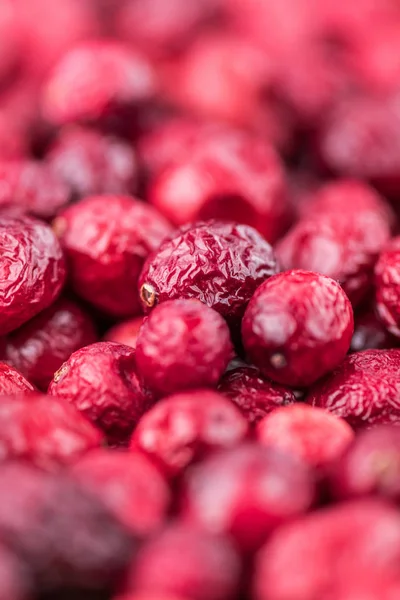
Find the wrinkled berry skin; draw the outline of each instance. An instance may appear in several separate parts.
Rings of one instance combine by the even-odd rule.
[[[324,410],[300,403],[296,403],[288,407],[278,408],[259,422],[257,429],[257,437],[260,443],[268,447],[276,448],[294,455],[308,464],[312,467],[322,467],[331,462],[343,453],[351,443],[354,437],[354,433],[349,424]]]
[[[26,460],[44,469],[52,469],[60,465],[71,463],[90,450],[99,446],[103,439],[101,433],[67,403],[47,396],[32,393],[16,395],[14,390],[13,395],[3,396],[0,405],[0,455],[2,460],[19,459]]]
[[[264,416],[280,406],[285,406],[293,403],[297,400],[292,390],[267,380],[263,378],[260,372],[257,368],[248,366],[240,366],[227,371],[222,378],[218,387],[218,391],[232,400],[241,411],[247,419],[250,425],[254,425],[264,417]]]
[[[136,348],[136,359],[139,373],[148,388],[159,396],[165,396],[181,391],[203,387],[215,388],[233,353],[233,349],[228,326],[221,315],[198,300],[197,299],[167,301],[156,307],[145,321],[138,336]]]
[[[137,282],[144,262],[149,253],[157,249],[164,237],[171,233],[171,228],[164,218],[154,209],[134,198],[126,196],[93,196],[85,199],[67,209],[57,217],[53,224],[54,229],[59,237],[67,257],[72,285],[77,294],[98,308],[115,317],[124,317],[135,316],[140,310]]]
[[[399,374],[400,358],[400,350],[395,349],[387,350],[368,350],[350,355],[329,375],[310,389],[307,400],[312,405],[321,407],[346,420],[355,428],[367,425],[398,423],[400,419],[400,378]]]
[[[266,279],[277,272],[278,268],[272,248],[252,227],[228,222],[212,220],[185,227],[173,238],[165,241],[160,247],[146,262],[140,277],[139,286],[143,307],[146,312],[156,304],[172,299],[197,298],[218,312],[232,325],[237,325],[243,315],[246,306],[257,287]]]
[[[22,218],[0,217],[0,335],[5,334],[15,329],[49,306],[58,296],[64,283],[66,274],[64,260],[60,245],[50,228],[46,224],[30,218]]]
[[[28,393],[35,390],[34,389],[30,382],[15,368],[6,363],[0,362],[0,395],[9,395],[21,393]]]
[[[33,594],[33,584],[32,577],[27,568],[20,559],[5,546],[0,545],[0,600],[29,600]]]
[[[137,165],[135,153],[129,145],[114,137],[104,135],[88,128],[78,127],[63,128],[46,157],[46,161],[61,180],[65,182],[74,197],[79,199],[85,196],[104,194],[129,194],[136,189]]]
[[[170,502],[170,493],[166,482],[159,471],[143,454],[132,452],[128,453],[115,450],[99,449],[87,454],[73,466],[72,473],[84,487],[100,498],[119,521],[134,534],[140,536],[147,536],[160,527],[165,520]]]
[[[115,342],[129,346],[136,349],[137,338],[141,327],[143,323],[143,317],[137,317],[132,319],[119,323],[108,330],[105,336],[104,340]]]
[[[254,445],[245,445],[229,451],[222,452],[201,463],[189,472],[183,497],[182,510],[183,518],[209,531],[232,536],[242,552],[252,552],[262,544],[273,529],[307,511],[313,503],[315,492],[314,481],[311,472],[305,464],[292,455]]]
[[[257,289],[246,310],[242,324],[242,338],[245,349],[252,362],[261,370],[264,375],[280,383],[298,387],[308,386],[337,366],[345,356],[349,349],[354,327],[353,311],[349,300],[339,284],[335,281],[317,273],[298,270],[293,270],[276,275],[265,282]]]
[[[104,432],[112,443],[123,443],[127,438],[143,413],[148,409],[152,402],[151,396],[141,388],[136,371],[135,351],[130,347],[111,342],[99,342],[80,349],[73,353],[70,357],[55,374],[48,391],[54,397],[68,401]]]
[[[209,390],[199,390],[174,395],[160,401],[142,417],[133,433],[130,446],[132,450],[140,450],[152,458],[160,467],[166,473],[170,476],[177,476],[191,463],[204,457],[213,451],[234,446],[246,437],[248,427],[246,421],[235,406],[221,395]]]
[[[375,297],[377,314],[384,325],[390,333],[398,338],[400,337],[400,310],[399,306],[400,300],[400,284],[399,280],[400,268],[400,237],[396,237],[389,243],[381,254],[375,268]]]
[[[153,539],[148,541],[140,550],[132,566],[128,577],[127,590],[150,593],[154,599],[165,593],[184,598],[190,598],[194,600],[229,600],[236,596],[240,575],[240,562],[236,552],[229,541],[223,537],[207,533],[179,522],[170,525]]]
[[[4,360],[22,373],[29,381],[45,392],[55,373],[70,356],[75,351],[82,347],[96,342],[97,338],[92,320],[75,302],[62,298],[20,328],[7,336],[4,354]]]
[[[350,348],[351,352],[357,352],[369,349],[388,349],[398,346],[398,339],[389,332],[377,316],[374,308],[368,307],[355,314],[355,326]]]
[[[50,474],[21,463],[7,463],[0,468],[0,475],[5,487],[0,508],[0,538],[19,555],[23,557],[34,574],[40,589],[49,590],[75,586],[84,590],[99,590],[115,585],[121,576],[134,548],[132,537],[114,518],[97,498],[82,487],[71,477],[65,473]]]

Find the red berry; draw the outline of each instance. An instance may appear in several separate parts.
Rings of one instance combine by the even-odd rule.
[[[267,380],[263,378],[259,370],[255,367],[243,366],[239,366],[227,372],[222,378],[218,387],[218,391],[232,400],[238,407],[251,425],[255,424],[266,415],[278,407],[294,403],[296,399],[292,390]]]
[[[133,533],[141,536],[145,536],[151,533],[161,525],[165,519],[170,502],[170,494],[167,484],[158,470],[143,454],[131,452],[127,453],[114,450],[98,449],[87,454],[75,464],[72,471],[74,475],[83,486],[100,498],[119,521]]]
[[[261,370],[263,374],[280,383],[300,387],[307,386],[329,372],[343,360],[349,348],[354,326],[352,307],[346,295],[338,283],[329,278],[319,274],[300,270],[294,270],[275,275],[261,285],[254,294],[246,310],[242,324],[242,336],[245,349],[253,363]]]
[[[75,461],[82,455],[90,450],[99,446],[102,441],[102,434],[95,428],[70,405],[47,396],[29,393],[22,395],[20,391],[18,395],[11,395],[2,397],[0,405],[0,455],[2,459],[23,459],[43,468],[51,469],[61,464],[68,464]],[[13,394],[18,393],[13,389]]]
[[[354,427],[359,427],[365,425],[397,423],[400,421],[400,377],[399,373],[400,361],[400,350],[395,349],[387,350],[369,350],[358,352],[347,357],[340,366],[326,378],[311,388],[307,400],[312,405],[324,408],[336,415],[345,419]]]
[[[120,323],[114,326],[108,330],[105,336],[104,340],[115,342],[136,348],[136,345],[139,332],[144,320],[143,317],[137,317]]]
[[[5,545],[1,544],[0,547],[0,600],[28,600],[34,597],[32,593],[34,588],[31,575],[25,564],[11,551]]]
[[[208,221],[185,227],[174,237],[165,241],[155,253],[149,257],[143,268],[139,282],[140,293],[144,309],[148,310],[158,303],[173,299],[190,298],[197,298],[224,316],[230,324],[237,324],[242,317],[247,304],[258,285],[278,271],[273,249],[252,227],[229,222]]]
[[[152,598],[158,598],[162,595],[166,594],[194,600],[229,600],[236,596],[240,575],[240,562],[235,550],[227,539],[203,532],[178,522],[171,525],[153,539],[148,541],[140,550],[129,574],[127,589],[141,593],[152,594]]]
[[[73,352],[84,346],[94,343],[97,337],[92,320],[75,302],[65,299],[60,299],[20,328],[7,336],[4,354],[4,360],[17,369],[31,382],[36,385],[39,389],[46,390],[55,373]]]
[[[174,395],[159,402],[144,415],[139,422],[133,434],[131,441],[131,450],[139,449],[148,455],[167,473],[171,476],[178,475],[191,463],[218,449],[234,446],[246,437],[248,427],[246,421],[235,406],[221,395],[209,390],[198,390]]]
[[[137,165],[135,154],[132,148],[121,140],[110,136],[105,136],[96,131],[79,127],[70,128],[62,129],[58,138],[51,148],[46,159],[53,170],[68,186],[76,198],[92,195],[105,194],[128,194],[136,189]]]
[[[190,389],[216,386],[230,359],[233,352],[229,329],[225,321],[221,315],[198,300],[196,299],[167,301],[156,307],[145,321],[139,333],[136,348],[136,359],[139,372],[145,383],[156,395],[163,396]]]
[[[272,449],[267,449],[254,445],[245,445],[229,451],[222,452],[193,468],[188,476],[184,493],[183,514],[185,519],[212,532],[231,535],[242,551],[253,551],[259,547],[275,527],[307,511],[313,503],[315,493],[314,482],[311,473],[304,463],[289,454],[284,454]]]
[[[21,218],[1,217],[0,222],[0,306],[1,310],[0,321],[0,334],[5,334],[20,326],[51,304],[59,294],[64,283],[65,277],[65,266],[61,248],[59,243],[52,231],[46,224],[29,218]]]
[[[111,342],[99,342],[75,351],[56,373],[49,387],[49,394],[69,402],[107,434],[109,440],[115,443],[120,443],[125,441],[140,418],[153,402],[149,394],[142,389],[136,371],[135,351],[127,346]]]
[[[375,310],[368,306],[355,315],[355,325],[354,332],[350,348],[351,352],[357,352],[369,349],[387,349],[392,348],[398,345],[398,340],[389,333],[377,316]]]
[[[136,285],[144,262],[149,253],[157,249],[164,237],[170,233],[171,229],[168,223],[154,209],[134,198],[123,196],[96,196],[89,197],[70,207],[60,214],[54,222],[53,226],[60,239],[68,260],[71,282],[77,294],[98,308],[112,315],[123,317],[133,316],[140,311],[140,302]]]
[[[294,455],[313,467],[323,466],[340,456],[353,440],[354,433],[349,425],[343,420],[322,409],[299,403],[291,406],[278,408],[261,420],[257,428],[257,435],[259,442],[268,447],[276,448]]]
[[[34,389],[30,382],[17,370],[8,364],[0,362],[0,395],[10,395],[34,391]]]
[[[391,334],[400,338],[400,310],[399,306],[400,298],[400,281],[399,277],[400,271],[400,237],[396,237],[389,243],[381,254],[375,268],[376,307],[379,318]]]
[[[43,103],[43,112],[46,118],[53,123],[59,125],[75,121],[95,121],[123,108],[132,106],[149,99],[155,91],[155,76],[149,63],[144,57],[129,47],[114,41],[100,40],[102,41],[87,41],[74,47],[63,56],[50,77],[44,90]]]

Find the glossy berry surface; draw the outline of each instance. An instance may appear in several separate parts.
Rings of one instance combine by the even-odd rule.
[[[339,284],[333,280],[317,273],[298,270],[293,270],[282,273],[270,278],[257,289],[246,310],[242,324],[242,336],[245,349],[253,363],[261,370],[264,375],[280,383],[300,387],[309,385],[330,371],[341,362],[349,348],[354,326],[353,313],[350,302]]]
[[[380,320],[392,335],[400,338],[400,312],[399,308],[400,290],[399,274],[400,272],[400,238],[396,237],[391,240],[381,254],[375,268],[375,295],[376,309]]]
[[[233,353],[229,329],[225,321],[221,315],[198,300],[196,299],[166,301],[155,308],[144,322],[137,339],[136,356],[138,371],[149,389],[159,396],[164,396],[181,391],[203,387],[215,387],[224,371]]]
[[[207,390],[198,390],[174,395],[160,401],[143,416],[136,428],[131,439],[131,450],[142,450],[157,463],[163,471],[172,476],[180,474],[189,464],[206,456],[216,450],[234,446],[246,437],[248,427],[246,420],[237,408],[227,399],[220,394]]]
[[[5,334],[20,326],[47,307],[58,297],[65,280],[65,266],[62,251],[59,243],[49,226],[37,220],[25,218],[0,217],[0,305],[1,310],[0,323],[0,334]]]
[[[140,277],[139,286],[143,307],[148,311],[156,304],[168,300],[197,298],[221,314],[231,324],[237,324],[242,317],[247,304],[258,285],[276,272],[278,268],[272,248],[252,227],[229,222],[209,221],[185,227],[174,237],[165,241],[160,247],[146,262]]]
[[[214,455],[189,472],[183,497],[182,515],[184,519],[209,531],[232,536],[242,552],[254,551],[262,544],[274,528],[289,520],[306,512],[313,503],[315,491],[312,474],[305,464],[292,455],[250,444]]]
[[[34,391],[32,384],[15,368],[4,362],[0,362],[0,395],[9,395]]]
[[[218,387],[218,391],[229,398],[241,411],[251,425],[254,425],[267,414],[280,406],[285,406],[294,403],[296,400],[294,393],[291,389],[272,382],[264,378],[258,369],[252,366],[239,366],[231,370],[227,371],[221,379]]]
[[[99,342],[80,349],[73,353],[70,357],[55,374],[49,388],[49,394],[56,398],[69,402],[107,435],[109,440],[116,443],[124,442],[143,413],[148,409],[152,402],[152,397],[141,388],[136,369],[135,351],[127,346],[111,342]]]
[[[123,321],[114,326],[107,331],[104,340],[115,342],[129,346],[136,349],[137,340],[140,329],[143,323],[143,317],[135,317],[137,318],[130,319],[126,321]]]
[[[52,224],[65,251],[69,266],[71,283],[77,294],[98,308],[113,316],[126,317],[133,316],[140,312],[140,304],[137,287],[137,283],[143,264],[149,253],[157,249],[161,242],[171,231],[170,225],[156,210],[134,198],[127,196],[93,196],[85,199],[62,212]]]
[[[400,350],[395,349],[387,350],[367,350],[350,355],[343,361],[341,365],[322,381],[311,388],[307,400],[310,404],[326,409],[334,414],[347,420],[352,426],[357,427],[368,425],[398,423],[400,416],[399,391],[400,381],[399,376]]]
[[[308,464],[312,467],[324,466],[340,456],[351,443],[354,437],[354,432],[346,422],[324,410],[300,403],[288,407],[278,408],[259,422],[257,429],[257,437],[260,443],[268,447],[275,448],[294,455]]]

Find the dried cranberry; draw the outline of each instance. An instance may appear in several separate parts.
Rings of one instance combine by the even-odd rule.
[[[280,406],[288,405],[297,401],[292,390],[267,380],[263,378],[259,370],[255,367],[243,366],[239,366],[228,371],[222,378],[218,387],[218,391],[231,399],[238,407],[251,425],[255,424],[267,414]]]
[[[274,528],[308,510],[313,502],[315,493],[314,480],[307,466],[292,455],[254,445],[247,445],[228,451],[222,452],[210,458],[192,469],[187,478],[183,504],[183,518],[212,532],[232,535],[242,551],[252,551],[258,548]]]
[[[350,426],[343,420],[321,409],[298,403],[288,407],[278,408],[261,420],[257,428],[257,438],[264,445],[294,454],[312,467],[318,467],[323,466],[340,456],[353,440],[354,434]]]
[[[91,129],[79,127],[63,128],[59,136],[47,155],[46,159],[53,170],[68,186],[76,198],[80,198],[89,195],[108,194],[129,194],[136,189],[137,169],[136,157],[132,148],[121,140],[110,136],[105,136]]]
[[[280,383],[300,387],[307,386],[336,367],[345,356],[349,348],[354,327],[353,312],[350,302],[339,284],[333,280],[317,273],[298,270],[293,270],[276,275],[265,282],[257,289],[246,310],[242,324],[242,336],[245,349],[254,364],[261,370],[263,374]]]
[[[141,388],[136,371],[135,351],[130,347],[111,342],[99,342],[80,349],[73,353],[66,363],[56,373],[49,387],[49,394],[69,402],[106,433],[110,441],[117,443],[124,442],[129,435],[143,413],[148,409],[152,402],[151,396]]]
[[[365,425],[398,423],[400,419],[400,376],[399,372],[400,360],[400,350],[395,349],[387,350],[368,350],[356,353],[347,357],[339,367],[323,380],[311,388],[307,400],[312,405],[324,408],[336,415],[345,419],[354,427],[359,427]]]
[[[0,334],[5,334],[20,326],[51,304],[59,294],[64,283],[65,277],[65,267],[61,247],[51,229],[44,223],[28,218],[22,218],[0,217],[0,306],[1,310],[0,323]]]
[[[76,121],[95,121],[123,108],[149,99],[155,91],[155,75],[148,61],[135,50],[116,41],[100,40],[102,41],[87,41],[77,45],[67,52],[56,66],[45,87],[43,98],[43,113],[50,122],[59,125]]]
[[[144,262],[150,252],[156,250],[163,239],[171,230],[170,226],[156,210],[134,198],[126,196],[92,196],[68,208],[54,220],[53,226],[60,239],[69,263],[71,282],[77,294],[97,307],[112,315],[123,317],[133,316],[141,310],[136,284]]]
[[[139,449],[147,454],[167,473],[172,476],[180,474],[190,463],[203,457],[212,451],[233,446],[242,440],[247,435],[247,424],[245,419],[234,405],[221,395],[209,390],[200,390],[173,395],[159,402],[142,417],[133,434],[131,441],[131,450]]]
[[[197,299],[167,301],[156,307],[145,321],[138,336],[136,348],[136,358],[138,370],[146,385],[158,396],[164,396],[184,390],[216,386],[228,363],[233,352],[229,329],[221,315],[198,300]]]
[[[143,317],[137,317],[132,319],[119,323],[108,330],[104,338],[106,341],[110,341],[115,342],[136,348],[137,338],[144,319]]]
[[[184,524],[178,522],[172,524],[153,539],[148,541],[140,550],[129,574],[127,585],[127,590],[150,593],[154,599],[166,594],[194,600],[229,600],[236,595],[240,574],[240,562],[235,550],[227,539],[201,531]]]
[[[97,338],[92,320],[75,302],[67,299],[60,299],[20,328],[7,336],[5,350],[3,355],[6,362],[16,368],[32,383],[36,385],[39,389],[46,390],[55,373],[73,352],[84,346],[94,343]]]
[[[0,600],[28,600],[33,597],[33,585],[31,573],[23,563],[17,556],[4,546],[0,544]]]
[[[400,290],[399,276],[400,270],[400,237],[395,237],[387,246],[381,254],[375,268],[376,307],[379,318],[391,334],[400,337],[400,312],[399,308]]]
[[[156,304],[167,300],[185,298],[197,298],[224,316],[230,324],[237,325],[243,315],[246,306],[256,288],[265,280],[278,270],[273,250],[269,244],[251,227],[230,222],[208,221],[185,227],[174,237],[165,241],[160,247],[145,263],[139,282],[140,293],[144,309],[148,311]]]
[[[159,527],[165,520],[170,501],[170,494],[167,484],[158,470],[143,454],[132,452],[128,453],[115,450],[98,449],[88,453],[74,465],[72,472],[81,484],[100,498],[109,509],[122,524],[135,534],[142,536],[148,535]]]
[[[0,362],[0,395],[9,395],[33,391],[34,389],[30,382],[15,368],[6,363]]]
[[[359,312],[355,314],[355,326],[350,349],[353,353],[369,349],[387,349],[392,348],[398,345],[398,339],[389,333],[377,316],[375,311],[372,307],[368,305]]]
[[[0,405],[0,453],[2,460],[15,458],[27,460],[43,468],[52,468],[60,464],[69,464],[91,449],[99,446],[102,441],[102,434],[95,428],[70,405],[43,395],[30,393],[22,395],[20,391],[18,395],[11,395],[2,397]],[[18,393],[13,389],[13,394]]]

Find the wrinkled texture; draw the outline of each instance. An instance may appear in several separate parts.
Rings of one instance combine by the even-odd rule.
[[[143,323],[143,317],[137,317],[117,324],[107,331],[104,340],[115,342],[136,348],[137,339],[141,327]]]
[[[0,362],[0,395],[9,395],[21,393],[29,393],[30,391],[34,391],[32,384],[15,368],[6,363]]]
[[[375,268],[375,296],[376,310],[379,318],[390,333],[398,338],[400,337],[400,310],[399,306],[400,302],[400,237],[393,238],[381,254]]]

